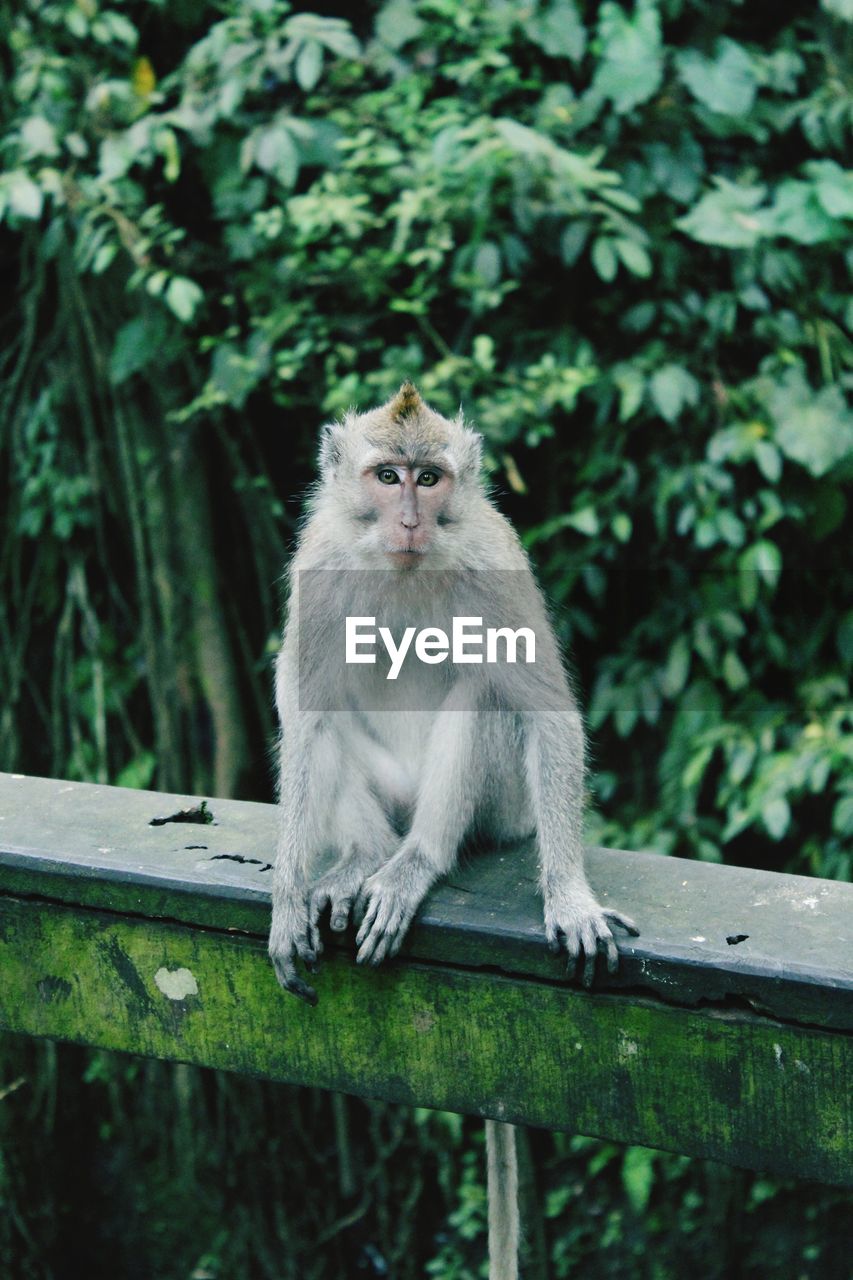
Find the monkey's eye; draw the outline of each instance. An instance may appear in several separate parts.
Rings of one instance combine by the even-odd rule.
[[[400,483],[399,477],[396,471],[390,468],[382,468],[377,473],[377,477],[381,484],[391,485]]]
[[[426,487],[432,487],[436,485],[440,477],[438,473],[434,471],[424,470],[418,475],[417,484]]]

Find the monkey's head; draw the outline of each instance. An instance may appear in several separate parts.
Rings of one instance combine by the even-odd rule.
[[[428,568],[456,568],[464,566],[458,527],[478,503],[487,501],[481,477],[481,437],[459,420],[448,420],[425,404],[414,386],[407,381],[387,404],[363,414],[348,414],[342,423],[324,428],[321,442],[319,504],[335,514],[339,533],[346,538],[352,559],[367,567]]]

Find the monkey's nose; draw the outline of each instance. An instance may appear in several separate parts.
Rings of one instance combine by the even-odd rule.
[[[419,520],[417,505],[415,501],[408,497],[404,499],[401,510],[401,524],[407,528],[414,528],[418,526]]]

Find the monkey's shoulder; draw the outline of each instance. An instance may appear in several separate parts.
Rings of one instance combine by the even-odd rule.
[[[517,571],[530,571],[530,563],[517,532],[511,522],[497,507],[490,498],[484,495],[471,517],[466,534],[469,540],[469,563],[483,569]]]

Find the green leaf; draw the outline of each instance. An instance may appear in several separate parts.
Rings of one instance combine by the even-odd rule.
[[[681,635],[676,638],[670,649],[666,663],[661,676],[661,687],[665,696],[671,699],[677,697],[686,685],[690,669],[691,659],[691,646],[686,636]]]
[[[633,523],[630,517],[624,512],[618,512],[613,517],[611,521],[611,529],[616,540],[621,543],[626,543],[630,540],[633,529]]]
[[[56,157],[60,151],[56,137],[56,131],[53,125],[42,116],[33,116],[25,120],[21,128],[21,141],[25,156],[29,158],[42,156],[47,157]]]
[[[588,506],[567,514],[563,517],[565,525],[587,536],[594,536],[598,534],[600,528],[600,524],[597,513],[594,507]]]
[[[782,457],[777,447],[768,440],[760,440],[755,443],[754,454],[756,463],[764,477],[774,485],[780,479],[782,468]]]
[[[773,205],[764,215],[763,220],[766,233],[786,237],[798,243],[809,245],[830,241],[846,233],[842,223],[827,214],[819,199],[817,186],[809,182],[790,180],[782,183],[777,191]]]
[[[762,389],[775,429],[775,440],[784,455],[800,464],[815,477],[824,475],[841,462],[853,458],[853,414],[847,406],[842,390],[837,386],[828,386],[814,393],[799,368],[788,368],[776,383],[763,385]]]
[[[412,0],[388,0],[376,18],[375,29],[378,39],[390,48],[396,50],[420,35],[424,28],[424,22],[417,16],[416,7]]]
[[[593,265],[600,278],[606,282],[612,281],[617,273],[618,261],[613,240],[606,237],[598,237],[593,244],[591,258]]]
[[[282,122],[278,121],[254,135],[252,147],[254,161],[258,168],[270,173],[284,186],[289,188],[295,185],[300,167],[300,156],[296,145],[289,131]]]
[[[776,796],[766,800],[761,809],[761,817],[768,834],[775,840],[781,839],[785,834],[790,826],[791,818],[790,806],[785,798],[780,796]]]
[[[832,829],[844,838],[853,837],[853,795],[842,796],[835,806],[832,819]]]
[[[111,384],[118,387],[128,378],[166,355],[170,324],[164,314],[159,309],[150,313],[137,316],[126,323],[118,330],[114,342],[109,364]]]
[[[593,78],[593,90],[611,100],[617,113],[624,114],[649,99],[660,87],[663,75],[663,54],[660,17],[655,0],[637,0],[632,16],[619,5],[607,0],[600,9],[597,37],[600,59]]]
[[[623,687],[614,691],[614,725],[619,736],[624,738],[630,735],[636,724],[639,714],[640,707],[633,690]]]
[[[633,275],[642,278],[648,278],[652,272],[652,262],[648,251],[640,244],[623,236],[615,240],[616,251],[624,264]]]
[[[525,35],[551,57],[566,57],[577,63],[584,57],[587,36],[586,29],[573,0],[555,0],[548,8],[528,19],[525,25]]]
[[[165,298],[167,305],[176,317],[183,322],[187,322],[191,320],[198,306],[203,299],[203,291],[196,283],[188,278],[180,276],[174,276],[169,282],[165,292]]]
[[[731,116],[745,116],[752,110],[757,92],[758,78],[752,58],[742,46],[727,38],[721,38],[716,43],[713,58],[708,58],[693,49],[684,50],[676,59],[679,75],[695,98],[710,111]]]
[[[114,181],[125,176],[133,165],[139,158],[141,152],[128,131],[105,138],[102,142],[99,151],[99,168],[101,177],[107,181]]]
[[[624,362],[613,366],[611,373],[614,383],[620,393],[619,420],[624,422],[630,419],[638,410],[642,402],[646,384],[645,378],[640,370],[630,363]]]
[[[766,232],[763,220],[755,212],[762,201],[766,190],[764,186],[739,186],[720,177],[714,177],[717,190],[705,194],[688,214],[676,221],[675,226],[693,239],[702,243],[730,248],[753,248]]]
[[[306,92],[312,90],[318,82],[322,73],[323,63],[323,48],[318,40],[308,40],[302,46],[295,62],[294,72],[297,83]]]
[[[841,20],[853,23],[853,0],[820,0],[823,9]]]
[[[529,547],[552,538],[555,534],[567,528],[572,528],[588,536],[595,536],[599,531],[599,522],[597,514],[593,507],[588,506],[573,512],[562,514],[528,530],[523,539],[525,546]]]
[[[157,757],[153,752],[141,751],[139,755],[129,762],[118,774],[115,779],[115,786],[144,789],[150,786],[156,769]]]
[[[11,213],[25,219],[36,220],[41,216],[43,205],[43,194],[41,188],[22,170],[14,170],[0,177],[0,199],[4,198]]]
[[[263,370],[262,366],[257,360],[246,354],[233,344],[225,342],[216,347],[213,355],[211,381],[216,390],[222,394],[228,402],[238,409],[242,409],[248,396],[257,384]]]
[[[485,241],[478,248],[474,260],[474,272],[487,287],[492,287],[499,281],[501,274],[501,256],[497,245],[489,241]]]
[[[724,655],[722,666],[722,676],[729,689],[737,691],[746,687],[749,682],[749,676],[747,671],[736,652],[730,649]]]
[[[814,161],[804,167],[814,183],[818,201],[828,215],[834,218],[853,218],[853,171],[843,169],[833,161]]]
[[[657,370],[651,377],[649,388],[653,402],[663,418],[671,423],[676,421],[685,405],[694,405],[698,403],[700,387],[697,381],[683,366],[668,364]]]
[[[654,1183],[656,1154],[654,1151],[640,1147],[629,1147],[625,1153],[622,1166],[622,1183],[632,1208],[637,1215],[642,1215],[646,1210]]]
[[[738,565],[739,571],[756,579],[756,587],[759,580],[764,582],[771,591],[776,588],[782,568],[782,555],[776,544],[766,539],[757,542],[746,549],[739,558]]]
[[[590,223],[586,220],[579,220],[569,223],[563,230],[560,241],[560,254],[563,262],[568,266],[573,265],[580,255],[589,237]]]

